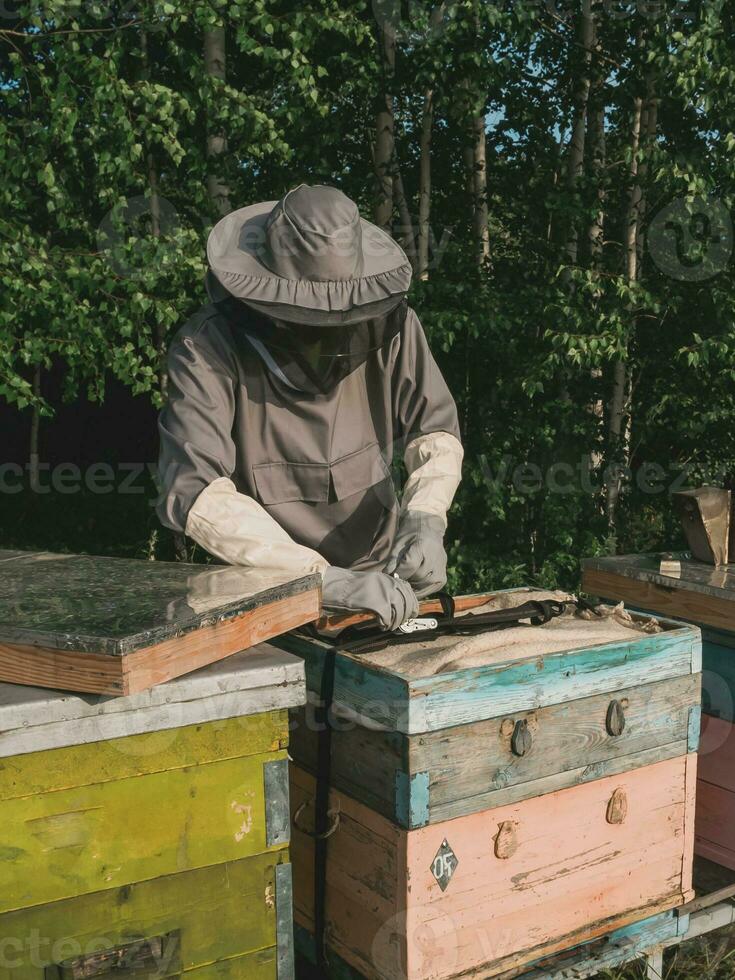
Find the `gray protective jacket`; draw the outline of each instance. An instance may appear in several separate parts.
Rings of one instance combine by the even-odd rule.
[[[239,492],[255,499],[295,541],[320,553],[330,564],[359,569],[380,567],[388,558],[395,533],[399,509],[391,471],[395,454],[401,455],[409,441],[428,433],[445,432],[459,439],[456,406],[430,351],[417,315],[409,308],[402,332],[325,395],[299,393],[270,372],[238,326],[232,324],[211,304],[195,315],[176,335],[169,351],[169,400],[159,419],[161,496],[157,512],[163,524],[177,532],[186,529],[187,516],[198,495],[218,478],[231,478]]]

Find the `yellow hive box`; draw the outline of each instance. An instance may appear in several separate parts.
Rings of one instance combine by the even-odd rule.
[[[7,684],[0,685],[0,822],[4,830],[0,852],[0,980],[81,980],[113,973],[116,979],[191,974],[192,980],[217,976],[290,980],[293,976],[291,873],[288,852],[288,708],[304,701],[303,667],[297,659],[264,645],[138,695],[122,698],[78,696]]]

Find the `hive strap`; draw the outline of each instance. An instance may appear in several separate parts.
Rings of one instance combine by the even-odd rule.
[[[583,605],[578,599],[561,601],[549,599],[531,600],[517,607],[481,613],[467,613],[459,616],[455,615],[454,600],[448,595],[440,594],[438,598],[442,606],[442,613],[434,618],[420,618],[390,632],[373,627],[352,626],[341,632],[335,640],[336,647],[342,652],[361,654],[378,651],[390,646],[431,641],[450,635],[464,636],[479,634],[520,626],[536,627],[541,626],[562,615],[571,607],[579,608]]]
[[[314,805],[315,809],[314,832],[314,917],[316,966],[322,976],[327,976],[326,939],[326,880],[328,845],[330,830],[329,794],[331,781],[332,725],[331,721],[337,649],[332,646],[326,653],[321,681],[319,702],[315,712],[318,736],[316,784]]]

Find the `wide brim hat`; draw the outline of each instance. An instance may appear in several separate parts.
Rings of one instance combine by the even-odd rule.
[[[207,255],[211,274],[226,292],[264,315],[296,323],[329,326],[347,325],[386,315],[402,301],[411,283],[412,269],[404,250],[383,230],[360,216],[356,204],[333,187],[300,185],[278,201],[264,202],[237,210],[220,219],[208,238]]]

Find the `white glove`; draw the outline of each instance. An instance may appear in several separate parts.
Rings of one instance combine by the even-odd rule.
[[[218,478],[200,493],[188,514],[186,534],[210,553],[231,565],[249,566],[259,570],[277,570],[287,572],[295,577],[324,571],[329,563],[315,551],[295,542],[265,509],[254,499],[237,491],[233,482],[228,478]]]
[[[410,583],[418,596],[423,597],[439,591],[446,584],[447,574],[447,557],[443,542],[445,527],[444,520],[434,515],[412,510],[402,512],[392,551],[384,570],[387,575],[395,574]]]
[[[419,609],[418,599],[410,585],[402,580],[377,571],[353,571],[329,565],[324,574],[322,589],[322,601],[324,609],[334,612],[373,612],[387,630],[395,630],[404,622],[417,616]]]

